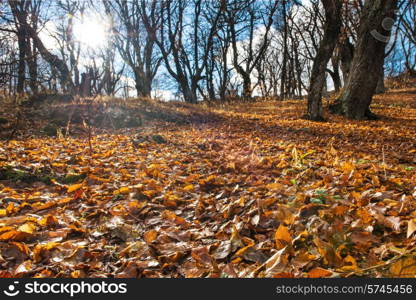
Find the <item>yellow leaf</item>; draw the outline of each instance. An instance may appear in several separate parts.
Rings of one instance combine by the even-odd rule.
[[[30,234],[32,234],[36,228],[36,226],[34,224],[30,223],[26,223],[22,225],[18,228],[18,231],[24,232]]]
[[[121,187],[118,191],[119,194],[128,194],[130,191],[129,187]]]
[[[67,192],[70,193],[75,191],[79,189],[83,186],[83,183],[79,183],[81,184],[76,184],[72,185],[67,188]]]
[[[193,191],[194,190],[194,186],[191,184],[187,185],[183,188],[185,191]]]
[[[283,248],[292,242],[292,238],[289,231],[287,227],[283,225],[280,225],[275,234],[275,238],[276,246],[277,249],[281,249]]]
[[[7,215],[7,213],[6,209],[0,209],[0,217],[3,217]]]
[[[351,256],[349,255],[345,257],[344,260],[345,265],[340,269],[343,271],[354,271],[358,269],[357,263],[355,259]]]
[[[345,173],[349,173],[355,169],[354,165],[352,163],[348,162],[344,162],[342,165],[341,169],[342,167],[342,169]]]

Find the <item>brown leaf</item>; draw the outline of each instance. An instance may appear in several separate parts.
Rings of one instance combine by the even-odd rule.
[[[213,251],[212,255],[214,259],[219,260],[224,259],[230,255],[232,247],[231,241],[223,241],[218,248]]]
[[[123,270],[122,272],[115,274],[115,278],[137,278],[138,274],[139,274],[138,271],[137,263],[133,261],[129,261],[126,266]]]
[[[198,247],[200,248],[193,249],[191,255],[194,260],[199,263],[206,267],[211,267],[214,271],[218,271],[218,267],[214,259],[210,255],[207,247]]]
[[[374,243],[379,241],[379,239],[375,236],[369,232],[353,232],[350,237],[352,242],[356,244],[368,245],[369,244]]]

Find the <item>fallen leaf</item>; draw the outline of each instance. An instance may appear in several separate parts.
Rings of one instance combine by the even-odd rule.
[[[330,277],[333,273],[331,271],[318,267],[313,269],[308,272],[308,277],[311,278],[317,278]]]
[[[150,230],[150,231],[145,232],[143,237],[146,242],[146,243],[152,243],[155,239],[156,241],[157,235],[158,237],[158,232],[155,230]]]
[[[396,277],[409,277],[413,278],[415,276],[416,272],[416,260],[414,256],[409,256],[401,259],[391,265],[390,270],[391,275],[395,276]]]
[[[290,233],[287,227],[283,225],[280,225],[276,231],[274,236],[275,238],[276,248],[279,250],[285,247],[292,242],[292,238]]]
[[[72,185],[67,188],[67,192],[70,193],[74,192],[78,190],[82,187],[83,187],[84,184],[82,183],[78,184],[76,184]]]
[[[407,236],[407,238],[410,238],[411,235],[412,237],[412,235],[416,230],[416,219],[412,219],[408,221]]]

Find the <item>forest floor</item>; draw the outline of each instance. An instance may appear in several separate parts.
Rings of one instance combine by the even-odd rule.
[[[260,102],[196,108],[202,121],[195,118],[190,122],[176,123],[159,121],[145,122],[144,126],[127,129],[93,129],[90,149],[88,135],[81,128],[76,135],[51,137],[34,134],[36,128],[45,124],[42,120],[32,120],[27,134],[15,134],[13,138],[0,140],[0,277],[344,277],[355,276],[378,277],[415,277],[416,268],[416,89],[397,89],[376,97],[371,109],[382,118],[375,121],[348,121],[339,116],[327,115],[328,122],[318,123],[301,119],[305,106],[305,101]],[[187,116],[194,112],[191,106],[183,105],[176,108]],[[2,126],[12,119],[9,109],[1,114],[5,116]]]

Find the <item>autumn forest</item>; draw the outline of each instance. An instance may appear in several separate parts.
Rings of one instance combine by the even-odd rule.
[[[347,278],[416,277],[416,2],[409,0],[71,0],[0,0],[0,278]]]

